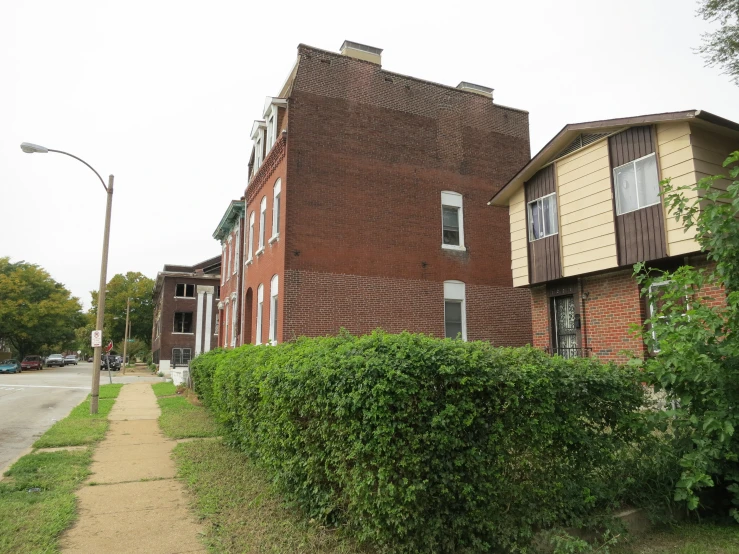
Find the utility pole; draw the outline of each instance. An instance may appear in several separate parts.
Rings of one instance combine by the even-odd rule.
[[[130,302],[130,298],[131,297],[127,298],[127,303],[126,318],[124,336],[123,361],[122,360],[123,366],[124,371],[126,366],[127,352],[127,346],[129,335],[129,322]]]

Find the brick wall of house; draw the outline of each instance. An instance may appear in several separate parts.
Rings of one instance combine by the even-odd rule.
[[[377,65],[301,46],[299,67],[289,102],[287,178],[283,183],[287,229],[285,250],[286,290],[285,336],[333,333],[341,326],[363,333],[380,326],[392,332],[403,328],[443,335],[443,281],[456,280],[466,283],[468,337],[522,344],[531,341],[528,290],[512,290],[508,210],[486,206],[489,199],[529,158],[528,113],[495,105],[490,98],[384,71]],[[441,191],[462,193],[466,252],[442,249]]]
[[[236,308],[237,312],[236,327],[237,332],[236,341],[238,347],[241,343],[242,304],[243,276],[243,263],[245,259],[244,244],[244,218],[239,218],[230,233],[223,239],[222,243],[226,248],[226,252],[230,251],[228,258],[228,268],[225,264],[226,256],[224,256],[224,264],[222,271],[220,298],[223,307],[220,311],[218,335],[218,345],[222,347],[230,347],[231,343],[233,323],[232,313],[233,307],[233,294],[236,294]],[[226,305],[228,301],[228,336],[226,336]],[[238,239],[239,247],[238,256],[236,256],[235,246]]]
[[[549,313],[549,303],[545,285],[531,287],[531,306],[532,328],[532,346],[543,349],[551,346],[550,324]]]

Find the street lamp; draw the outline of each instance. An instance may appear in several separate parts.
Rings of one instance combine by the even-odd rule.
[[[96,326],[96,330],[102,330],[105,304],[105,298],[107,279],[107,269],[111,214],[114,178],[113,174],[109,176],[107,186],[98,172],[84,160],[67,152],[47,148],[34,144],[25,142],[20,145],[24,153],[46,153],[51,152],[63,154],[78,160],[94,172],[106,190],[107,196],[105,223],[98,298],[98,306]],[[90,414],[98,414],[100,371],[102,346],[94,347],[90,410]]]

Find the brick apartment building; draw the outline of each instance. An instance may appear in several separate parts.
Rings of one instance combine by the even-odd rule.
[[[383,70],[379,49],[345,41],[340,54],[300,45],[297,60],[278,96],[266,99],[263,115],[252,127],[253,142],[245,198],[243,237],[243,324],[240,330],[246,342],[261,344],[305,336],[335,335],[342,327],[356,334],[382,328],[390,332],[410,331],[491,341],[494,345],[521,345],[531,342],[530,291],[511,287],[508,209],[487,207],[486,203],[530,158],[527,112],[493,103],[492,89],[463,82],[455,88]]]
[[[659,180],[671,177],[672,186],[692,185],[707,175],[725,174],[721,164],[732,151],[739,149],[739,125],[704,111],[690,110],[567,125],[491,199],[491,205],[510,208],[511,268],[514,286],[530,288],[532,296],[533,344],[567,357],[596,355],[602,359],[623,362],[632,354],[643,356],[648,354],[643,340],[629,331],[632,325],[641,326],[659,300],[659,284],[654,285],[644,298],[632,273],[633,264],[642,261],[655,269],[672,270],[684,264],[699,267],[707,263],[695,238],[696,228],[687,229],[668,212],[659,194]],[[723,302],[723,291],[703,291],[717,302]],[[686,196],[695,198],[695,191],[688,191]]]
[[[192,358],[217,346],[218,336],[217,311],[220,283],[221,257],[217,256],[192,266],[166,265],[157,275],[153,293],[154,307],[154,317],[152,335],[152,348],[153,362],[159,365],[159,370],[167,372],[172,365],[187,365]]]
[[[234,347],[243,344],[243,339],[241,335],[243,309],[242,305],[243,273],[243,250],[242,246],[244,231],[244,219],[245,203],[243,199],[232,201],[229,205],[213,235],[215,239],[221,241],[222,259],[220,291],[216,324],[218,335],[218,347]]]

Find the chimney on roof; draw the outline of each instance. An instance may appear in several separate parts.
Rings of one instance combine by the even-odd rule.
[[[458,89],[467,91],[471,92],[493,99],[493,93],[494,89],[471,83],[462,81],[457,87]]]
[[[381,57],[382,49],[345,40],[341,48],[340,52],[342,55],[370,62],[381,65]]]

